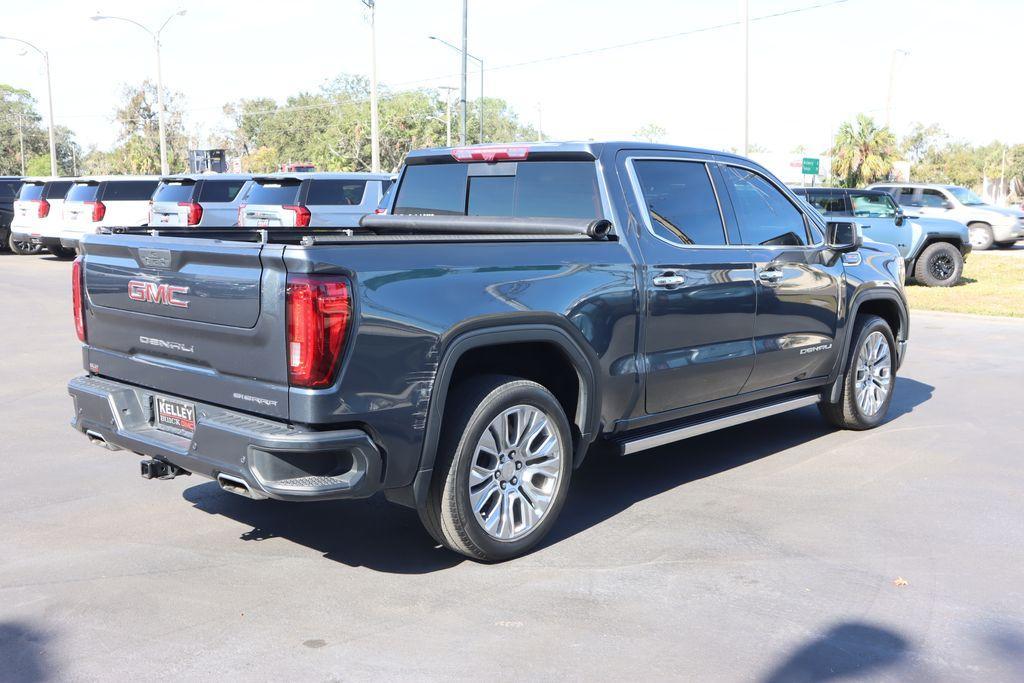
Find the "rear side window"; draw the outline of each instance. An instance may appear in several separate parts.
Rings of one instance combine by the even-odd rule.
[[[249,204],[264,205],[296,205],[300,183],[298,181],[286,182],[273,181],[271,182],[257,182],[248,193],[246,200]]]
[[[69,181],[56,181],[54,182],[48,182],[44,189],[44,197],[50,199],[63,199],[66,195],[73,184]]]
[[[367,181],[328,179],[310,180],[305,203],[312,206],[325,205],[357,205],[361,204]]]
[[[763,177],[752,171],[734,166],[724,166],[722,170],[730,194],[744,244],[770,246],[799,246],[807,243],[807,229],[802,213],[777,189]]]
[[[177,203],[180,202],[191,202],[196,183],[190,182],[170,182],[168,183],[161,183],[153,196],[153,202],[160,202]]]
[[[28,184],[23,185],[17,198],[22,201],[29,201],[41,199],[43,195],[44,184],[26,183]]]
[[[846,208],[844,197],[840,194],[813,192],[808,192],[805,197],[808,203],[824,214],[838,214],[849,213]]]
[[[654,233],[663,239],[683,245],[725,245],[726,241],[720,210],[706,166],[700,162],[657,160],[636,160],[634,166]]]
[[[158,184],[158,181],[108,181],[105,185],[102,195],[103,202],[112,201],[132,201],[149,200],[152,196]]]
[[[74,184],[66,196],[66,201],[78,201],[82,202],[91,201],[95,201],[99,186],[95,184]]]
[[[237,196],[246,182],[245,180],[205,180],[201,186],[199,202],[222,203],[231,203]]]
[[[22,184],[20,181],[0,181],[0,199],[10,201],[17,197]]]
[[[897,203],[903,206],[915,206],[919,205],[914,198],[914,188],[895,188],[894,198],[896,199]]]
[[[394,214],[459,215],[482,215],[527,217],[595,218],[601,215],[601,202],[594,162],[561,162],[552,161],[487,164],[434,164],[409,166],[398,189]]]
[[[921,206],[929,208],[945,208],[949,200],[947,198],[942,192],[932,189],[924,189],[921,194],[920,203]]]

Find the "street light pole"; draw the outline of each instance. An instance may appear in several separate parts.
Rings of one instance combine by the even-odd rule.
[[[371,169],[375,174],[380,172],[379,120],[378,115],[378,98],[376,56],[375,25],[375,0],[362,0],[363,4],[370,10],[371,44],[371,96],[370,100],[371,108]]]
[[[749,0],[744,0],[744,126],[743,149],[743,155],[747,156],[749,152],[749,75],[750,70],[749,53],[749,28],[750,24],[749,9]]]
[[[166,176],[169,172],[167,158],[165,124],[165,111],[163,95],[162,76],[161,49],[160,36],[162,32],[174,17],[186,15],[186,10],[181,10],[169,16],[155,32],[138,22],[128,18],[116,16],[97,15],[90,18],[94,21],[107,20],[118,20],[127,22],[139,27],[151,36],[154,41],[157,65],[158,126],[161,174]]]
[[[479,124],[479,142],[484,143],[484,118],[483,111],[484,89],[484,61],[480,58],[466,52],[464,56],[477,62],[480,66],[480,102],[478,114]],[[429,39],[437,41],[462,54],[463,50],[452,44],[436,36],[429,36]],[[462,122],[464,131],[466,126],[466,118],[464,111]],[[466,104],[463,99],[463,109],[465,110]],[[465,73],[463,73],[463,80],[465,85]]]
[[[897,57],[900,53],[905,56],[909,56],[909,52],[902,49],[894,49],[891,58],[889,80],[886,104],[885,123],[886,128],[889,128],[891,123],[891,108],[893,96],[896,62]]]
[[[56,159],[52,89],[48,52],[27,41],[21,39],[0,35],[0,40],[9,40],[23,44],[33,49],[43,57],[47,81],[48,103],[49,147],[51,170],[51,176],[57,176],[58,174]]]
[[[460,144],[465,145],[467,141],[467,59],[468,55],[467,51],[468,31],[468,0],[463,0],[462,33],[461,83],[460,106]]]

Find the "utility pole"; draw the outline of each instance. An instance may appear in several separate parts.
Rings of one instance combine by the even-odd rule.
[[[451,125],[451,92],[456,89],[452,86],[442,86],[438,89],[445,91],[446,105],[446,146],[451,147],[452,140],[451,135],[452,130]]]
[[[467,141],[467,67],[468,33],[468,0],[463,0],[462,25],[462,39],[461,80],[460,103],[460,144],[465,145]]]
[[[69,145],[71,150],[72,158],[72,177],[78,177],[77,160],[77,153],[75,148],[75,144],[73,142]]]
[[[51,176],[58,176],[56,160],[53,108],[52,86],[50,74],[50,66],[48,52],[27,41],[13,37],[0,35],[0,40],[9,40],[20,43],[34,50],[43,57],[47,81],[48,100],[49,136],[49,147],[51,167]]]
[[[26,172],[24,140],[23,121],[23,115],[19,113],[18,116],[19,133],[20,143],[20,156],[21,174],[24,178]]]
[[[1005,204],[1005,199],[1007,195],[1005,188],[1006,157],[1006,148],[1004,145],[1002,152],[1002,154],[999,197],[1001,204]]]
[[[538,127],[538,132],[539,140],[542,141],[544,140],[543,128],[542,107],[542,103],[538,101],[537,105]]]
[[[747,156],[749,152],[749,75],[750,70],[749,49],[749,27],[750,23],[749,12],[749,0],[744,0],[744,125],[743,148],[743,155]]]
[[[174,17],[185,15],[187,10],[183,9],[170,15],[155,32],[138,22],[129,18],[115,16],[97,15],[90,18],[94,21],[109,20],[117,20],[127,22],[139,27],[153,38],[155,49],[157,66],[158,131],[159,137],[161,175],[165,175],[169,173],[166,144],[165,121],[165,109],[163,97],[161,51],[160,35]]]
[[[378,114],[378,95],[376,61],[375,20],[375,0],[361,0],[370,11],[371,43],[371,162],[371,170],[375,173],[380,173],[379,119]]]
[[[466,74],[465,69],[466,64],[465,59],[471,59],[479,63],[480,67],[480,91],[478,112],[479,126],[479,142],[484,143],[484,112],[483,108],[484,96],[484,61],[480,58],[466,52],[449,42],[436,36],[429,36],[429,39],[434,40],[458,52],[463,55],[463,74],[464,86]],[[466,127],[466,117],[464,113],[463,120],[463,126]]]
[[[901,54],[905,56],[909,56],[909,52],[902,49],[894,49],[891,58],[889,80],[885,114],[885,125],[888,129],[891,124],[891,112],[894,89],[895,72],[897,56]]]

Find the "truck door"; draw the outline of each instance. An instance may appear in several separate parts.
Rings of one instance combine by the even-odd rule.
[[[741,390],[753,367],[753,332],[755,305],[754,272],[748,249],[730,245],[712,176],[705,157],[665,152],[650,156],[638,156],[625,159],[625,169],[633,189],[630,203],[637,220],[643,263],[641,274],[646,313],[641,348],[646,374],[646,413],[653,414],[735,395]]]
[[[740,241],[749,248],[756,274],[757,304],[754,331],[755,360],[753,370],[743,389],[744,393],[828,375],[840,350],[836,340],[843,267],[841,259],[825,248],[823,236],[793,200],[764,174],[754,168],[731,163],[723,163],[718,169],[735,218]]]

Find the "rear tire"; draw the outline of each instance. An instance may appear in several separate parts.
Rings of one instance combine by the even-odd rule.
[[[8,246],[12,252],[18,255],[32,255],[40,253],[42,249],[42,245],[33,244],[30,242],[17,241],[12,233],[8,238]]]
[[[74,249],[67,248],[60,245],[51,245],[46,248],[52,255],[58,259],[63,260],[70,260],[76,257],[77,251]]]
[[[544,537],[556,521],[565,500],[571,475],[573,449],[569,423],[558,400],[543,385],[509,376],[483,376],[466,382],[455,390],[446,409],[430,490],[421,518],[429,533],[445,547],[471,558],[486,561],[501,561],[524,554]]]
[[[995,242],[991,226],[985,223],[973,223],[968,225],[969,235],[969,239],[973,249],[983,251],[992,248]]]
[[[914,277],[920,283],[929,287],[949,287],[958,283],[962,274],[964,264],[962,255],[956,247],[946,242],[939,242],[930,245],[925,249],[917,260],[914,270]]]
[[[833,425],[842,429],[863,430],[874,428],[882,422],[888,410],[894,392],[897,361],[895,341],[891,329],[884,319],[874,315],[863,315],[856,318],[853,330],[853,339],[844,370],[843,388],[838,401],[833,404],[826,395],[818,405],[822,415]]]

